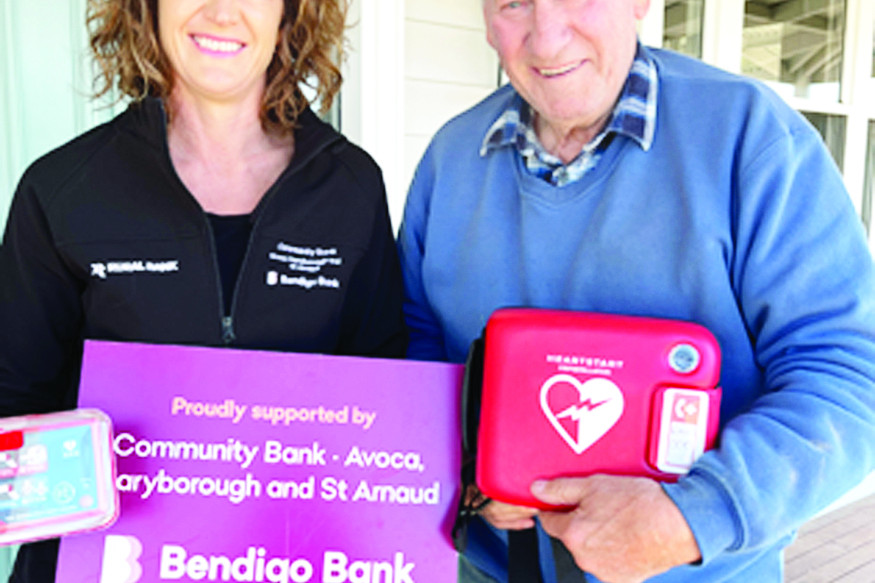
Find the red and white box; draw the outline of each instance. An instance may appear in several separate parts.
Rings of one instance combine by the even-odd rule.
[[[25,542],[89,531],[109,526],[118,516],[119,502],[115,482],[115,458],[112,448],[112,427],[110,418],[100,410],[86,408],[54,413],[0,418],[0,545]]]
[[[706,328],[690,322],[643,317],[525,308],[497,309],[486,325],[476,474],[478,486],[485,495],[507,503],[545,508],[528,490],[533,480],[600,473],[649,477],[662,481],[673,481],[686,472],[702,453],[714,446],[718,432],[721,391],[718,386],[721,360],[718,342]]]

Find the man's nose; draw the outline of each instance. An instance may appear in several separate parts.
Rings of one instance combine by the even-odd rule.
[[[529,37],[529,47],[534,56],[545,59],[552,58],[561,52],[568,40],[569,34],[569,16],[563,2],[554,0],[534,1],[531,30]]]

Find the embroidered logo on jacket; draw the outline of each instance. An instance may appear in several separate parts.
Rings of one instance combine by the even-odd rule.
[[[102,279],[106,279],[111,275],[122,275],[138,273],[142,273],[165,274],[179,271],[179,260],[117,260],[119,261],[97,262],[90,263],[91,272],[91,276]]]
[[[343,260],[337,247],[330,247],[294,245],[279,241],[274,250],[269,252],[268,257],[271,262],[283,264],[280,268],[269,270],[266,274],[266,285],[271,286],[291,286],[303,288],[309,290],[314,288],[335,289],[340,289],[341,281],[331,274],[343,266]]]

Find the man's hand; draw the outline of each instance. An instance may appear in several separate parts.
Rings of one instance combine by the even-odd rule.
[[[506,530],[519,530],[534,527],[534,516],[538,513],[537,509],[511,505],[493,500],[491,500],[477,512],[495,528]],[[467,493],[467,501],[476,503],[481,496],[476,486],[470,486]]]
[[[597,475],[585,478],[567,478],[534,482],[531,491],[537,498],[550,505],[575,506],[572,510],[556,512],[541,511],[540,520],[546,532],[561,541],[569,550],[580,568],[609,583],[638,583],[676,566],[694,562],[701,558],[697,544],[682,514],[656,481],[650,479]]]

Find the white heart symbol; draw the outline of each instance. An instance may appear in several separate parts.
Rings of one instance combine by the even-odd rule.
[[[615,383],[605,378],[592,378],[581,384],[576,377],[566,374],[556,374],[542,385],[540,396],[541,408],[556,431],[577,454],[581,454],[606,434],[620,419],[624,410],[624,399],[622,393]],[[576,389],[579,395],[579,401],[570,406],[556,408],[562,410],[554,410],[550,403],[548,396],[551,390],[560,383],[568,383]],[[560,421],[566,418],[577,422],[576,439]]]

